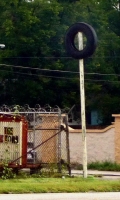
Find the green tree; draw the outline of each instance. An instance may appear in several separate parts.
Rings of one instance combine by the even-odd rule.
[[[96,52],[96,56],[92,65],[92,61],[90,65],[91,67],[89,68],[91,72],[98,73],[97,75],[93,75],[93,80],[94,78],[96,82],[99,89],[97,91],[93,89],[95,88],[96,89],[94,82],[90,83],[92,84],[91,89],[92,87],[92,91],[91,91],[89,86],[88,88],[92,93],[90,96],[89,92],[88,92],[90,100],[89,103],[88,103],[90,108],[93,109],[97,109],[100,113],[100,117],[102,113],[104,123],[107,124],[111,122],[111,117],[112,113],[119,113],[120,111],[119,107],[120,93],[119,75],[120,71],[119,72],[120,59],[119,55],[120,49],[119,23],[120,15],[119,10],[118,1],[100,1],[98,5],[98,12],[102,14],[98,18],[102,18],[99,22],[98,24],[99,26],[97,30],[98,38],[98,47]],[[104,76],[99,75],[99,73],[105,74],[103,75]],[[96,80],[101,80],[101,82],[99,81]],[[91,101],[92,98],[93,101]]]
[[[63,0],[34,0],[31,3],[23,0],[0,0],[1,15],[0,22],[1,29],[0,34],[0,43],[4,43],[6,47],[5,51],[0,51],[0,87],[1,91],[0,96],[0,104],[4,103],[9,104],[23,104],[27,103],[33,105],[37,103],[43,105],[47,103],[54,106],[56,104],[61,107],[70,107],[74,104],[80,104],[79,91],[79,82],[78,61],[71,58],[66,53],[64,41],[66,32],[70,25],[83,21],[93,26],[98,36],[98,46],[93,56],[89,58],[85,59],[85,82],[86,104],[86,112],[90,112],[94,109],[99,111],[104,117],[103,119],[104,123],[110,123],[112,113],[120,112],[117,102],[120,100],[119,73],[119,67],[120,59],[119,55],[120,49],[120,28],[119,21],[120,17],[119,6],[119,0],[113,0],[100,1],[92,0],[75,0],[77,1]]]

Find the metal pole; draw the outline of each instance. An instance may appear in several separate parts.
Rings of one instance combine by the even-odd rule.
[[[33,123],[34,129],[33,127],[34,136],[33,141],[34,139],[33,143],[35,148],[36,135],[35,126],[35,111],[33,114],[34,125]],[[35,155],[36,157],[35,151],[33,151],[33,161],[34,165],[36,161]]]
[[[66,142],[67,156],[67,166],[69,174],[70,175],[71,175],[71,171],[70,160],[70,153],[69,140],[69,131],[68,122],[68,118],[66,115],[64,118],[64,122],[66,126]]]
[[[58,172],[61,173],[61,130],[58,134]]]
[[[87,152],[86,137],[86,124],[85,109],[85,98],[84,83],[84,61],[85,60],[81,59],[79,61],[79,67],[80,83],[80,91],[81,107],[81,115],[82,131],[82,135],[83,151],[83,177],[86,178],[87,178]],[[78,40],[79,50],[82,50],[83,48],[83,36],[81,32],[79,32],[78,35]]]
[[[58,134],[58,173],[61,173],[62,169],[61,164],[61,129],[60,132]],[[58,116],[59,123],[59,127],[60,127],[61,121],[61,111]]]

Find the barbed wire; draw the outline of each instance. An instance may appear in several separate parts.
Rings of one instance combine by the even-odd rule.
[[[57,113],[61,112],[61,108],[60,110],[59,106],[55,105],[56,106],[52,107],[48,104],[47,104],[43,107],[40,106],[40,104],[37,104],[33,107],[31,107],[27,104],[23,105],[25,106],[15,105],[13,105],[9,106],[4,104],[0,106],[0,112],[14,113],[15,114],[24,112],[28,113],[41,112],[45,113],[50,112],[57,112]]]

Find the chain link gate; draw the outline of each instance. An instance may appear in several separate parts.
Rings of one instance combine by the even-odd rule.
[[[9,125],[4,123],[4,119],[2,125],[0,121],[0,163],[5,159],[5,153],[7,148],[9,147],[9,162],[20,165],[23,158],[24,162],[26,157],[26,165],[23,166],[31,169],[35,169],[39,166],[45,166],[50,164],[54,164],[58,167],[58,171],[61,172],[61,166],[62,162],[66,163],[70,165],[69,155],[68,140],[68,135],[66,131],[62,131],[61,126],[62,117],[60,109],[58,107],[54,108],[54,109],[48,106],[44,109],[37,105],[37,107],[35,108],[26,107],[14,106],[10,108],[4,105],[0,109],[2,115],[9,114],[13,119],[15,115],[20,118],[25,117],[28,125],[27,130],[27,143],[24,144],[22,133],[23,128],[19,126],[17,121],[9,121]],[[10,128],[13,132],[10,139],[5,143],[5,134],[2,130],[6,128]],[[12,138],[16,137],[16,143],[12,143]],[[7,136],[9,138],[10,135],[8,133]],[[25,148],[27,149],[25,154]],[[23,146],[26,145],[27,147]]]

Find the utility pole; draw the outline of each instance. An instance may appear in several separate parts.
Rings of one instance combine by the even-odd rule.
[[[82,130],[82,136],[83,152],[83,177],[86,178],[87,178],[87,151],[86,136],[86,124],[85,109],[85,98],[84,83],[84,61],[83,59],[79,59],[79,67],[80,83],[80,92],[81,108],[81,114]],[[83,34],[80,32],[78,32],[78,44],[79,50],[83,50]]]
[[[84,82],[84,62],[83,58],[85,58],[91,56],[94,52],[96,48],[97,44],[97,37],[96,33],[92,27],[90,25],[83,22],[79,22],[72,25],[68,30],[66,34],[66,49],[67,51],[73,58],[78,59],[79,59],[79,67],[80,85],[80,92],[81,110],[81,115],[82,131],[82,135],[83,153],[83,174],[84,178],[87,178],[87,153],[86,134],[86,126],[85,107],[85,101]],[[84,46],[83,33],[86,37],[87,41],[85,40],[86,41],[85,48]],[[76,48],[76,43],[75,45],[76,39],[76,35],[77,37],[77,42],[78,46]]]

